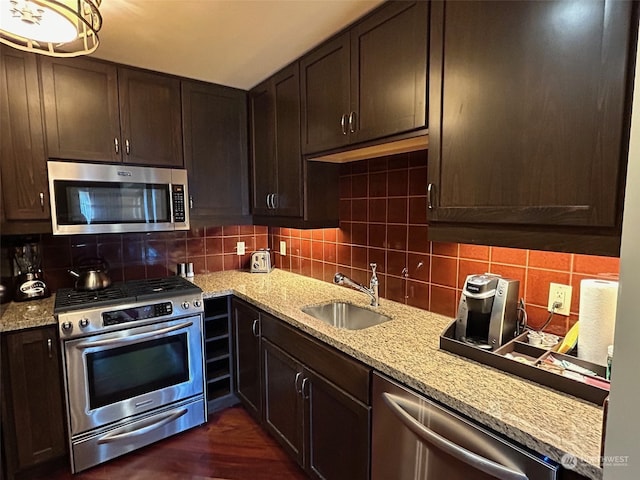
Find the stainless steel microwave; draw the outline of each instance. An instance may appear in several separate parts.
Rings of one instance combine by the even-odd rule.
[[[167,231],[189,229],[189,219],[187,173],[185,169],[178,169],[54,161],[48,161],[48,172],[53,235]]]

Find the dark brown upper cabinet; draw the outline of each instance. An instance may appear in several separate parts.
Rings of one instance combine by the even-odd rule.
[[[253,181],[253,211],[255,215],[274,215],[299,217],[303,216],[302,205],[302,161],[299,137],[300,120],[299,71],[298,63],[294,63],[251,90]]]
[[[336,226],[338,221],[338,165],[304,161],[300,149],[300,100],[298,63],[293,63],[252,89],[249,94],[251,126],[251,152],[253,188],[252,193],[252,211],[254,215],[254,223],[259,224],[299,227],[323,227]]]
[[[2,194],[2,204],[4,212],[4,219],[11,221],[32,220],[45,220],[50,218],[45,146],[41,105],[41,96],[38,77],[36,56],[7,47],[0,47],[0,163]],[[2,229],[7,234],[7,229]]]
[[[380,139],[426,127],[428,14],[429,1],[396,1],[387,3],[343,33],[327,42],[301,59],[302,151],[307,154],[336,149],[352,144]]]
[[[124,161],[128,163],[172,167],[183,167],[183,162],[180,81],[176,78],[159,74],[124,68],[118,68],[121,127],[124,140]]]
[[[189,176],[190,211],[192,223],[246,223],[243,219],[249,219],[249,185],[247,143],[247,93],[242,90],[194,81],[182,81],[182,105],[184,152],[185,165]]]
[[[49,158],[97,161],[119,162],[122,158],[123,141],[121,137],[118,96],[118,82],[117,69],[115,65],[80,58],[71,60],[43,57],[41,61],[41,68],[48,149]]]
[[[498,2],[440,1],[431,4],[429,147],[430,207],[428,211],[430,239],[613,255],[618,254],[624,184],[627,162],[631,89],[638,13],[630,1],[585,2],[539,1]]]
[[[160,74],[120,67],[112,64],[86,59],[62,59],[46,57],[41,60],[41,68],[48,150],[49,158],[113,162],[171,167],[183,166],[180,83],[178,79]]]

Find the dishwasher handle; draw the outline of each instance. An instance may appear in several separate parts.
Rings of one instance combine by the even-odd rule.
[[[411,402],[396,395],[384,392],[382,395],[384,401],[395,415],[401,420],[404,425],[421,439],[425,443],[433,446],[459,460],[487,474],[495,477],[500,480],[528,480],[528,478],[524,473],[511,469],[482,456],[474,453],[441,436],[421,423],[406,411],[402,404],[412,403]]]

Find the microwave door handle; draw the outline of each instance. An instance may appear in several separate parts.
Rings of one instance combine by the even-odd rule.
[[[461,446],[441,436],[421,423],[405,410],[401,404],[413,404],[413,402],[386,392],[382,394],[383,399],[391,410],[409,430],[411,430],[424,444],[431,445],[470,466],[500,480],[528,480],[528,477],[523,473],[509,468],[468,450]]]
[[[75,348],[79,349],[83,349],[95,347],[124,345],[141,341],[178,330],[192,326],[194,322],[185,322],[180,324],[146,333],[120,338],[116,338],[103,340],[82,342],[76,345]]]
[[[119,433],[109,433],[98,439],[97,444],[103,444],[110,443],[133,438],[144,435],[169,423],[179,418],[188,412],[188,408],[182,408],[165,413],[159,419],[153,418],[153,419],[141,422],[141,427],[131,431],[118,434]]]

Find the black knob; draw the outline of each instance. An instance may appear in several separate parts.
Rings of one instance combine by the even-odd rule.
[[[64,321],[61,326],[63,331],[70,331],[72,328],[72,323],[69,321]]]
[[[79,326],[82,328],[86,328],[89,324],[89,320],[86,318],[82,318],[79,322]]]

